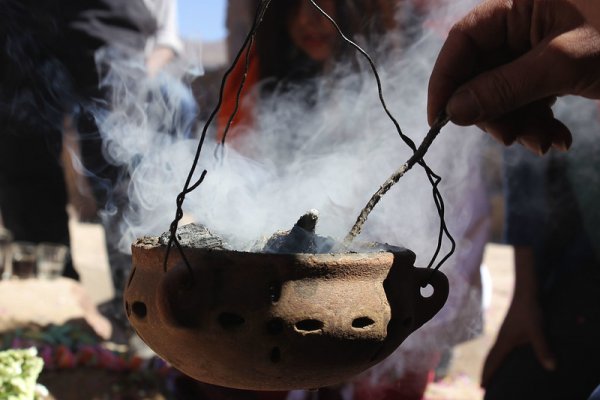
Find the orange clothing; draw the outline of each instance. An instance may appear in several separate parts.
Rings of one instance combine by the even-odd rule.
[[[238,109],[227,133],[226,141],[231,140],[246,131],[243,127],[251,127],[253,124],[253,116],[254,104],[250,94],[255,86],[259,81],[259,61],[253,46],[250,51],[250,61],[243,88],[240,96]],[[241,56],[226,81],[223,93],[223,98],[222,103],[217,115],[217,140],[222,141],[228,122],[236,107],[237,94],[241,84],[244,79],[244,74],[246,66],[246,58],[247,50]]]

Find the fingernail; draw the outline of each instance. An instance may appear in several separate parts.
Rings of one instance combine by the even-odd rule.
[[[565,152],[569,150],[572,144],[572,137],[569,135],[568,137],[559,139],[554,143],[553,144],[554,147],[561,151],[565,151]]]
[[[569,150],[571,148],[573,139],[571,135],[569,135],[566,140],[565,143],[566,141],[566,149]]]
[[[447,112],[453,122],[460,124],[471,124],[477,121],[481,114],[481,108],[479,103],[471,90],[461,90],[452,96],[447,106]]]
[[[530,151],[535,154],[540,156],[545,154],[545,152],[547,152],[549,148],[544,151],[545,145],[542,144],[538,141],[534,139],[524,138],[526,137],[522,137],[518,139],[518,142]]]
[[[552,143],[550,142],[547,142],[540,144],[540,148],[541,154],[542,155],[546,154],[550,149],[552,145]]]

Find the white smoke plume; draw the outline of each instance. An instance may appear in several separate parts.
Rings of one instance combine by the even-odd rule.
[[[261,102],[252,131],[232,146],[227,146],[221,157],[215,157],[215,139],[209,136],[204,146],[193,182],[205,168],[208,172],[204,183],[185,198],[184,210],[187,216],[222,236],[236,249],[248,250],[259,240],[279,230],[291,228],[301,214],[310,209],[319,209],[320,215],[317,232],[340,240],[346,235],[369,198],[394,171],[409,158],[411,151],[402,141],[379,103],[375,80],[368,66],[361,62],[359,70],[341,64],[318,82],[314,107],[297,101],[304,96],[298,91]],[[113,67],[105,80],[113,89],[112,112],[98,119],[105,141],[105,153],[111,161],[127,168],[131,177],[128,189],[129,203],[123,213],[121,247],[125,252],[137,237],[165,233],[175,215],[176,197],[182,189],[199,140],[173,128],[173,121],[179,121],[179,100],[186,90],[179,81],[164,74],[153,80],[142,79],[132,63],[111,62]],[[443,179],[440,189],[445,200],[448,228],[457,240],[457,253],[441,269],[451,278],[450,306],[407,341],[403,348],[442,347],[449,333],[431,334],[458,317],[462,300],[473,297],[474,311],[462,317],[466,330],[479,330],[477,289],[469,286],[473,267],[478,272],[478,265],[463,269],[468,262],[477,263],[486,235],[471,238],[467,235],[488,212],[481,176],[480,159],[483,134],[476,130],[448,125],[432,145],[425,159]],[[404,51],[389,57],[377,55],[385,99],[406,134],[419,144],[428,129],[426,118],[426,92],[428,78],[449,20],[456,19],[470,2],[454,2],[447,8],[440,7],[428,21],[434,28]],[[416,166],[385,196],[369,217],[360,240],[371,240],[408,247],[417,254],[416,266],[427,266],[436,247],[440,221],[433,202],[431,186],[421,168]],[[393,356],[385,362],[400,371],[405,367],[402,358]]]

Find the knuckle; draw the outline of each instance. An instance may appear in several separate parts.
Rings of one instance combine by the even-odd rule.
[[[502,114],[512,110],[519,106],[513,83],[501,69],[490,74],[484,81],[485,83],[482,88],[481,92],[477,94],[482,105],[491,114]],[[484,101],[485,98],[490,98],[489,102]]]

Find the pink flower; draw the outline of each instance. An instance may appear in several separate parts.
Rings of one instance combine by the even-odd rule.
[[[99,358],[98,351],[92,346],[82,346],[77,353],[77,364],[82,366],[86,366],[90,367],[97,366],[99,362]]]
[[[45,345],[39,351],[39,356],[43,359],[44,363],[44,368],[47,370],[53,370],[56,366],[54,362],[53,351],[51,346]]]
[[[68,369],[76,367],[76,359],[74,355],[68,347],[64,345],[59,345],[55,351],[55,359],[57,367],[63,369],[61,368]]]

